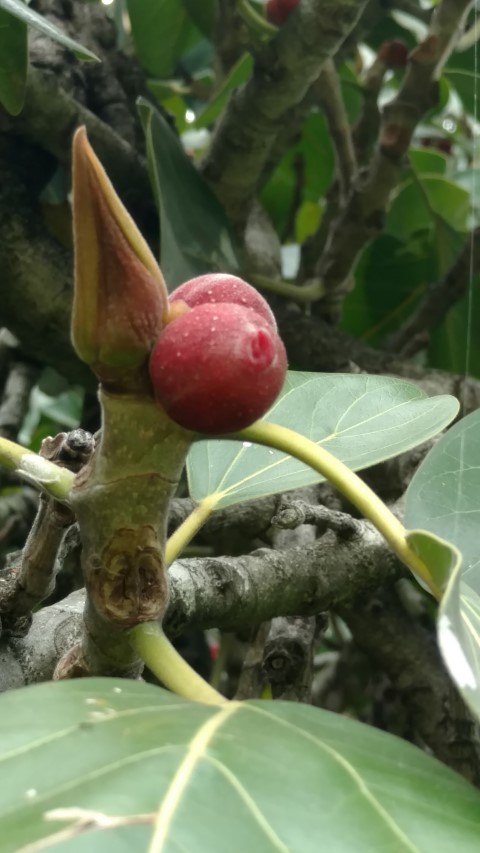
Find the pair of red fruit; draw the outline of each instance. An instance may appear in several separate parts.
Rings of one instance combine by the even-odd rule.
[[[149,371],[156,398],[173,421],[186,428],[201,433],[219,434],[239,431],[261,417],[274,402],[284,382],[287,366],[285,350],[277,331],[275,319],[268,305],[255,289],[237,277],[219,274],[209,274],[185,282],[171,294],[169,321],[160,335],[150,357]],[[265,17],[271,23],[281,27],[300,0],[267,0]]]
[[[266,302],[255,289],[238,277],[222,274],[208,274],[186,281],[170,295],[168,319],[152,351],[149,366],[150,377],[156,398],[171,419],[183,427],[196,432],[215,434],[235,432],[249,425],[262,416],[275,400],[284,382],[287,366],[285,350],[277,331],[274,315]]]

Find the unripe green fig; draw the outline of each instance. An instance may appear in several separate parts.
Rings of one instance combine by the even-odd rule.
[[[199,305],[209,303],[234,303],[254,310],[263,317],[276,329],[276,320],[268,304],[258,291],[242,279],[233,275],[221,273],[208,273],[186,281],[172,292],[169,298],[170,304],[181,300],[192,308]]]
[[[221,434],[238,431],[249,425],[262,416],[275,400],[283,384],[287,366],[285,350],[275,328],[258,312],[234,303],[199,304],[173,319],[163,330],[152,352],[149,365],[150,377],[156,398],[171,419],[186,429],[207,434]]]

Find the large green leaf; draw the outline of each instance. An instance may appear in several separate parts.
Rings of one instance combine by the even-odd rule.
[[[479,76],[470,70],[456,69],[447,69],[446,76],[451,85],[453,85],[467,112],[475,116],[476,112],[476,94],[478,90]]]
[[[395,332],[410,315],[424,294],[428,282],[435,281],[437,277],[436,256],[431,232],[424,232],[421,236],[406,242],[385,234],[381,235],[364,250],[355,270],[355,286],[346,297],[342,313],[342,326],[353,335],[375,344],[379,343],[390,333]]]
[[[264,418],[269,421],[291,428],[315,441],[353,469],[361,469],[391,457],[420,443],[443,429],[453,418],[458,410],[458,402],[450,396],[426,397],[418,387],[401,380],[377,376],[303,373],[290,371],[280,397]],[[321,479],[317,473],[296,459],[268,448],[234,441],[201,440],[192,447],[187,460],[190,493],[197,502],[209,495],[218,495],[218,508],[261,496],[305,486]]]
[[[206,127],[217,119],[225,106],[229,96],[232,91],[246,81],[250,75],[253,67],[253,58],[249,53],[245,53],[240,58],[235,65],[234,64],[222,85],[211,100],[196,117],[194,124],[195,128],[201,128]]]
[[[214,27],[216,15],[216,0],[204,0],[200,3],[196,0],[182,0],[183,5],[192,21],[205,36],[210,37]]]
[[[409,148],[409,159],[412,166],[418,175],[429,174],[436,174],[445,175],[447,170],[448,160],[445,154],[430,148],[423,147],[421,148]]]
[[[403,853],[477,853],[480,834],[480,794],[463,779],[408,743],[354,721],[307,705],[256,701],[212,707],[190,703],[151,685],[110,679],[92,679],[36,686],[4,694],[0,699],[0,758],[3,782],[0,791],[0,853],[30,849],[97,853],[184,851],[191,853],[245,853],[246,849],[261,853],[316,853],[320,849],[335,853]]]
[[[146,135],[149,169],[160,216],[161,242],[161,265],[169,290],[188,279],[206,272],[217,271],[239,273],[239,268],[232,237],[224,210],[183,149],[179,140],[157,110],[149,103],[142,99],[139,104]]]
[[[407,526],[421,526],[452,544],[462,555],[451,575],[441,606],[438,625],[440,645],[451,674],[470,705],[480,718],[480,551],[478,546],[480,527],[480,412],[476,411],[457,423],[432,449],[416,473],[407,490],[405,520]]]
[[[407,491],[405,520],[408,527],[424,527],[457,546],[463,554],[463,578],[480,593],[480,550],[479,546],[480,526],[480,411],[476,411],[455,424],[433,447],[415,474]]]
[[[73,52],[79,58],[83,60],[95,60],[99,61],[97,56],[92,52],[77,42],[70,38],[62,31],[45,18],[30,8],[21,0],[0,0],[0,9],[11,14],[21,21],[48,36]]]
[[[454,230],[463,231],[467,229],[468,216],[470,211],[470,193],[450,180],[438,174],[429,175],[425,174],[415,180],[407,180],[399,189],[393,201],[387,216],[386,231],[399,239],[409,240],[410,235],[429,227],[439,217]]]
[[[20,19],[0,8],[0,103],[11,115],[16,115],[22,110],[25,92],[28,60],[27,27]]]
[[[188,15],[183,3],[176,0],[127,0],[127,8],[131,23],[133,37],[138,58],[149,74],[159,77],[167,77],[171,75],[179,58],[200,38],[200,34]]]

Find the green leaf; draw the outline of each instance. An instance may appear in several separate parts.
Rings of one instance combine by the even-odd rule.
[[[199,128],[206,127],[214,122],[219,116],[227,102],[230,92],[247,80],[251,73],[253,66],[253,60],[250,54],[245,53],[231,69],[223,84],[216,94],[212,99],[197,116],[193,125],[194,127]]]
[[[387,234],[381,235],[368,246],[362,254],[355,271],[355,286],[345,299],[342,314],[342,327],[355,336],[375,344],[380,343],[388,334],[396,331],[412,312],[424,293],[428,282],[437,279],[436,258],[431,232],[425,232],[419,237],[411,239],[406,243]]]
[[[261,200],[283,243],[294,238],[295,234],[290,231],[292,227],[292,207],[298,210],[299,201],[311,202],[318,206],[318,201],[326,192],[332,181],[335,165],[335,157],[329,132],[322,113],[312,111],[304,123],[299,141],[286,152],[262,189]]]
[[[74,851],[187,851],[191,853],[245,853],[246,849],[261,853],[318,853],[319,848],[338,853],[371,853],[375,850],[396,853],[477,853],[480,830],[480,794],[465,780],[409,743],[341,716],[303,704],[259,701],[227,704],[217,707],[190,703],[152,685],[104,678],[39,685],[3,694],[0,698],[0,758],[5,781],[0,790],[0,853],[11,853],[31,844],[37,850]]]
[[[399,239],[408,240],[412,234],[432,226],[437,216],[442,218],[452,229],[460,231],[466,230],[470,208],[470,194],[453,182],[440,175],[423,175],[415,180],[408,180],[399,189],[387,214],[386,231]]]
[[[469,707],[476,716],[480,718],[480,598],[477,593],[463,578],[463,564],[461,552],[452,544],[430,532],[416,530],[409,531],[406,538],[410,546],[422,559],[429,569],[438,587],[444,591],[438,613],[437,630],[439,646],[446,665]],[[425,587],[423,581],[417,577],[420,584]]]
[[[480,411],[476,411],[459,422],[446,433],[431,450],[415,474],[408,488],[406,496],[405,523],[409,526],[422,527],[452,544],[462,555],[462,560],[457,559],[457,567],[452,573],[441,607],[439,622],[439,638],[444,657],[453,677],[470,705],[480,718],[480,554],[478,546],[480,523]]]
[[[27,28],[23,22],[0,7],[0,104],[12,115],[18,115],[23,107],[25,92],[28,61]]]
[[[179,59],[201,36],[187,14],[184,4],[174,0],[127,0],[127,7],[132,29],[132,33],[138,59],[150,75],[158,77],[170,77]]]
[[[448,543],[428,531],[422,530],[412,530],[407,533],[407,540],[412,549],[423,561],[430,571],[432,577],[439,589],[445,590],[451,577],[457,566],[460,556],[459,552]],[[430,591],[421,578],[416,575],[418,581],[426,590]]]
[[[203,34],[209,38],[212,34],[215,22],[216,12],[216,4],[217,0],[201,0],[200,4],[198,0],[182,0],[183,5],[187,12],[190,18],[196,26]]]
[[[281,396],[266,415],[265,420],[291,428],[318,443],[354,470],[364,468],[396,455],[420,443],[443,429],[458,412],[458,402],[448,395],[428,399],[419,388],[401,380],[378,376],[317,374],[289,371]],[[217,508],[270,494],[302,487],[320,480],[321,476],[300,462],[274,449],[228,440],[203,440],[195,443],[188,456],[187,466],[191,497],[198,501],[210,495],[218,495]]]
[[[445,75],[450,83],[455,89],[466,111],[475,117],[476,109],[475,98],[478,90],[479,78],[474,72],[466,70],[449,68]]]
[[[472,206],[477,207],[477,220],[478,218],[479,190],[480,190],[480,170],[477,166],[476,168],[465,168],[453,174],[452,178],[456,183],[467,191],[472,196]],[[471,214],[475,213],[472,209]]]
[[[448,161],[446,155],[438,151],[433,150],[430,148],[411,148],[409,151],[409,159],[413,168],[420,176],[426,173],[444,175],[447,169]]]
[[[229,225],[222,207],[183,149],[180,142],[163,118],[148,102],[141,99],[139,104],[146,135],[148,160],[152,184],[160,216],[161,244],[161,266],[169,290],[192,277],[211,271],[239,273],[239,266]]]
[[[100,61],[98,57],[92,52],[67,36],[64,32],[52,24],[45,18],[27,6],[20,0],[0,0],[0,9],[11,14],[21,21],[35,29],[43,33],[74,53],[79,59]]]

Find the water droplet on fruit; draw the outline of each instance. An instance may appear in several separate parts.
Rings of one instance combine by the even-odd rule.
[[[247,441],[244,441],[242,444],[244,448],[247,448],[252,446],[252,443]]]

